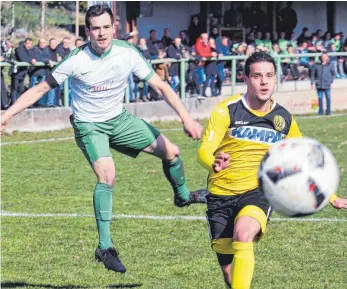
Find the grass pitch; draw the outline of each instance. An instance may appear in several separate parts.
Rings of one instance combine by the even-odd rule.
[[[2,168],[1,211],[33,214],[29,216],[1,216],[1,259],[2,265],[1,288],[51,288],[56,289],[95,288],[212,289],[225,288],[215,255],[210,248],[206,222],[202,220],[179,220],[127,219],[119,218],[113,220],[111,228],[114,241],[129,272],[123,275],[104,270],[103,266],[93,261],[94,250],[97,243],[97,232],[93,216],[92,194],[95,183],[95,178],[87,162],[73,140],[51,142],[2,145]],[[347,289],[347,212],[333,209],[330,205],[311,218],[328,218],[328,221],[292,222],[281,220],[270,221],[265,238],[255,246],[256,267],[252,285],[252,289]],[[205,205],[196,205],[181,209],[173,206],[173,195],[161,169],[161,161],[151,156],[142,153],[136,160],[114,153],[117,173],[117,182],[114,197],[114,214],[129,214],[139,216],[197,216],[204,217]],[[305,135],[315,138],[327,145],[335,154],[341,170],[341,182],[338,194],[347,197],[347,160],[345,156],[347,149],[347,116],[316,118],[297,118],[300,128]],[[199,143],[188,140],[181,130],[171,130],[182,127],[177,123],[159,123],[157,127],[162,128],[167,136],[180,147],[189,187],[193,189],[205,187],[207,173],[196,162],[195,157]],[[67,137],[73,137],[72,129],[58,132],[16,134],[2,137],[2,143],[30,140]],[[41,216],[47,214],[78,214],[82,216]],[[280,218],[275,212],[272,218]]]

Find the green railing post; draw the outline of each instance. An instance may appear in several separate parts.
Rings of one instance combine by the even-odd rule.
[[[231,95],[234,95],[235,91],[236,79],[236,62],[235,58],[232,58],[231,63]]]
[[[186,84],[185,73],[185,63],[186,61],[183,57],[180,61],[180,97],[183,101],[184,100],[186,96],[185,93]]]
[[[65,80],[64,83],[64,107],[69,107],[69,78]]]
[[[281,83],[281,58],[276,56],[276,65],[277,73],[277,77],[276,92],[279,92],[279,90]]]
[[[124,99],[125,103],[129,103],[130,101],[130,84],[127,84],[125,92],[125,101]]]

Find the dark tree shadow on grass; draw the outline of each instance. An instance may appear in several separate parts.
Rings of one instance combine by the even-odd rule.
[[[66,285],[58,286],[46,284],[31,284],[23,282],[2,282],[1,284],[1,288],[7,289],[12,288],[22,288],[20,287],[27,288],[31,288],[35,287],[37,288],[56,289],[88,289],[97,288],[94,286],[86,286]],[[135,288],[143,286],[140,284],[135,283],[136,284],[120,284],[110,285],[109,288]]]

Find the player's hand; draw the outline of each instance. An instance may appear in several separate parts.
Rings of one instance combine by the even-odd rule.
[[[229,154],[223,152],[219,154],[215,157],[215,160],[212,166],[214,171],[217,173],[218,173],[229,166],[230,162],[230,158]]]
[[[5,127],[7,123],[10,118],[11,117],[7,115],[6,112],[2,114],[1,117],[1,126],[0,131],[1,135],[3,134],[4,130]]]
[[[338,198],[336,199],[331,203],[334,208],[339,209],[347,209],[347,199],[342,198]]]
[[[202,135],[203,129],[200,123],[192,119],[191,119],[188,121],[184,122],[184,130],[187,135],[195,140],[200,139]]]

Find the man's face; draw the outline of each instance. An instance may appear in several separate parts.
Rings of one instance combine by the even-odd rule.
[[[261,32],[257,32],[257,39],[261,39],[262,37],[262,33]]]
[[[99,16],[89,18],[90,24],[90,29],[86,28],[86,34],[90,39],[91,44],[94,50],[101,54],[108,50],[111,44],[113,37],[114,32],[115,34],[115,28],[113,24],[112,26],[111,18],[109,14],[105,12],[105,13]]]
[[[278,44],[274,44],[273,46],[273,50],[276,52],[279,52],[280,50]]]
[[[54,39],[53,38],[50,42],[50,47],[53,51],[54,50],[57,48],[57,41]]]
[[[208,34],[207,33],[203,33],[201,36],[201,38],[204,43],[208,43]]]
[[[329,58],[327,54],[323,54],[321,58],[322,62],[326,62],[324,63],[328,62]]]
[[[41,49],[44,49],[42,48],[46,47],[46,40],[44,39],[40,39],[38,44]]]
[[[218,28],[214,27],[212,31],[214,35],[215,34],[218,34]]]
[[[270,39],[270,33],[268,32],[266,32],[265,37],[266,35],[266,39]]]
[[[70,42],[70,40],[66,38],[64,39],[63,40],[63,47],[65,48],[69,48]]]
[[[302,48],[306,49],[308,45],[307,42],[303,42],[302,44]]]
[[[281,38],[285,38],[285,32],[281,32],[280,35]]]
[[[175,38],[174,41],[175,46],[178,47],[181,45],[181,39],[179,38]]]
[[[256,98],[262,102],[267,102],[271,97],[274,91],[276,83],[276,76],[275,69],[273,64],[269,62],[259,62],[257,63],[253,63],[250,67],[250,72],[249,77],[245,76],[245,82],[247,85],[247,93]]]
[[[146,40],[143,38],[142,37],[139,41],[139,45],[142,46],[144,46],[146,44]]]
[[[78,41],[77,39],[75,43],[76,47],[81,47],[79,46],[83,45],[83,41],[79,39]]]
[[[25,48],[28,50],[30,50],[32,47],[32,41],[31,40],[27,40],[24,44]]]
[[[165,35],[166,37],[170,37],[170,32],[167,28],[165,31]]]
[[[222,41],[221,42],[223,46],[228,46],[228,39],[226,38],[222,38]]]
[[[152,31],[150,34],[150,38],[153,40],[155,40],[157,38],[156,33],[156,31]]]

